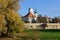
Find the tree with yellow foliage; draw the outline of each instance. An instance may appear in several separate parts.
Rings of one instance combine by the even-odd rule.
[[[4,34],[17,33],[22,31],[23,29],[24,23],[21,19],[19,15],[18,16],[17,12],[19,8],[19,0],[0,0],[0,32]]]

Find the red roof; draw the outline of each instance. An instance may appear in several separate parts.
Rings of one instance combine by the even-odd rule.
[[[31,13],[27,13],[29,14],[25,15],[25,17],[36,17]]]

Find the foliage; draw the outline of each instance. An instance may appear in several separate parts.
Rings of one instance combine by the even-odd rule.
[[[19,6],[18,1],[20,0],[0,0],[0,4],[1,8],[10,8],[15,10],[19,9]]]
[[[15,33],[20,32],[23,30],[24,23],[21,19],[19,15],[18,16],[17,12],[19,8],[19,3],[18,5],[19,0],[0,0],[0,32],[2,32],[4,34],[12,33],[15,32]]]
[[[38,23],[46,23],[47,22],[46,17],[42,17],[42,15],[39,15],[38,18]]]
[[[52,23],[58,23],[58,18],[56,16],[52,21]]]

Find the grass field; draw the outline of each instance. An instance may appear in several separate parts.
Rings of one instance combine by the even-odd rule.
[[[7,39],[12,40],[60,40],[60,30],[24,30],[22,33],[18,34],[17,38],[18,37],[17,39],[13,38],[7,38],[9,39],[5,38],[3,39],[6,40],[4,39],[9,40]],[[0,39],[0,40],[4,40],[2,39]]]
[[[23,36],[24,34],[25,39],[29,39],[36,40],[60,40],[60,30],[47,30],[49,31],[45,30],[25,30]]]

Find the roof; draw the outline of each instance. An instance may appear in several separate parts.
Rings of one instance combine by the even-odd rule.
[[[35,14],[32,8],[29,8],[29,12],[23,17],[36,17],[38,15],[36,14]]]
[[[29,14],[25,15],[25,17],[33,17],[36,16],[31,13],[27,13]]]

